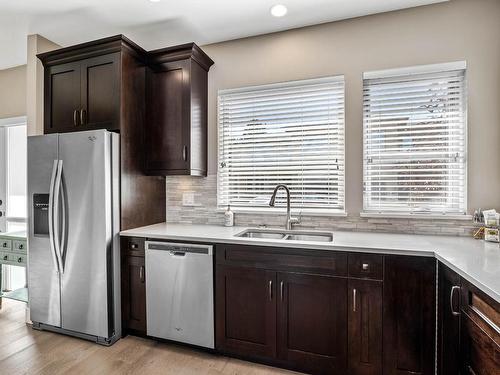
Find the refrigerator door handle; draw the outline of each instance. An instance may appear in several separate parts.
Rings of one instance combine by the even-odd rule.
[[[66,245],[67,221],[66,223],[67,216],[66,218],[67,203],[66,200],[65,187],[63,179],[64,179],[63,174],[63,165],[61,160],[60,168],[61,172],[60,190],[61,198],[61,228],[60,235],[61,241],[59,246],[60,252],[61,271],[64,273],[65,267],[65,262],[67,248]]]
[[[50,184],[49,191],[49,197],[48,218],[49,240],[52,258],[53,258],[53,262],[57,273],[59,273],[59,267],[55,247],[54,224],[53,220],[54,212],[54,195],[55,181],[58,168],[58,160],[54,160],[53,165]]]
[[[60,230],[59,205],[61,189],[62,173],[62,169],[63,161],[58,159],[57,167],[57,171],[55,180],[54,195],[54,202],[53,206],[54,212],[54,230],[53,228],[54,236],[55,252],[58,264],[59,272],[64,275],[64,271],[61,252],[61,244],[60,240],[61,236]]]

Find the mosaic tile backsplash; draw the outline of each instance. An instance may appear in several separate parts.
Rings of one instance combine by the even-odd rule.
[[[299,229],[333,230],[417,234],[468,236],[472,235],[475,227],[471,221],[457,220],[443,220],[435,221],[423,219],[383,218],[363,218],[356,214],[350,214],[346,217],[308,216],[302,215],[300,224],[293,227]],[[223,212],[217,211],[217,175],[210,175],[204,178],[181,176],[166,176],[167,222],[171,222],[191,224],[210,224],[223,225],[224,219]],[[265,225],[269,227],[280,227],[284,225],[284,214],[270,215],[235,213],[235,226],[252,226]],[[193,193],[195,205],[189,206],[184,206],[182,201],[184,192]]]

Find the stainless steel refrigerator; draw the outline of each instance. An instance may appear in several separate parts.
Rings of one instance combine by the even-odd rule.
[[[28,137],[28,193],[29,201],[28,248],[29,300],[30,316],[35,329],[54,331],[92,340],[100,344],[111,345],[121,336],[120,302],[119,243],[119,135],[103,130],[89,131]]]

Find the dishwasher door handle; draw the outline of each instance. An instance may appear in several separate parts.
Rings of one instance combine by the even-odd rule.
[[[179,257],[183,257],[187,254],[185,252],[177,251],[169,251],[169,252],[171,256]]]

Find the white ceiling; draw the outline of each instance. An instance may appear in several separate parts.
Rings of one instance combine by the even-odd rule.
[[[70,45],[116,34],[124,34],[146,49],[153,49],[181,43],[193,41],[199,44],[205,44],[294,28],[309,25],[440,2],[448,0],[210,0],[162,0],[158,3],[147,0],[0,0],[0,69],[26,63],[26,35],[37,33],[63,46]],[[285,4],[288,8],[288,14],[282,18],[275,18],[270,15],[270,7],[277,3]]]

